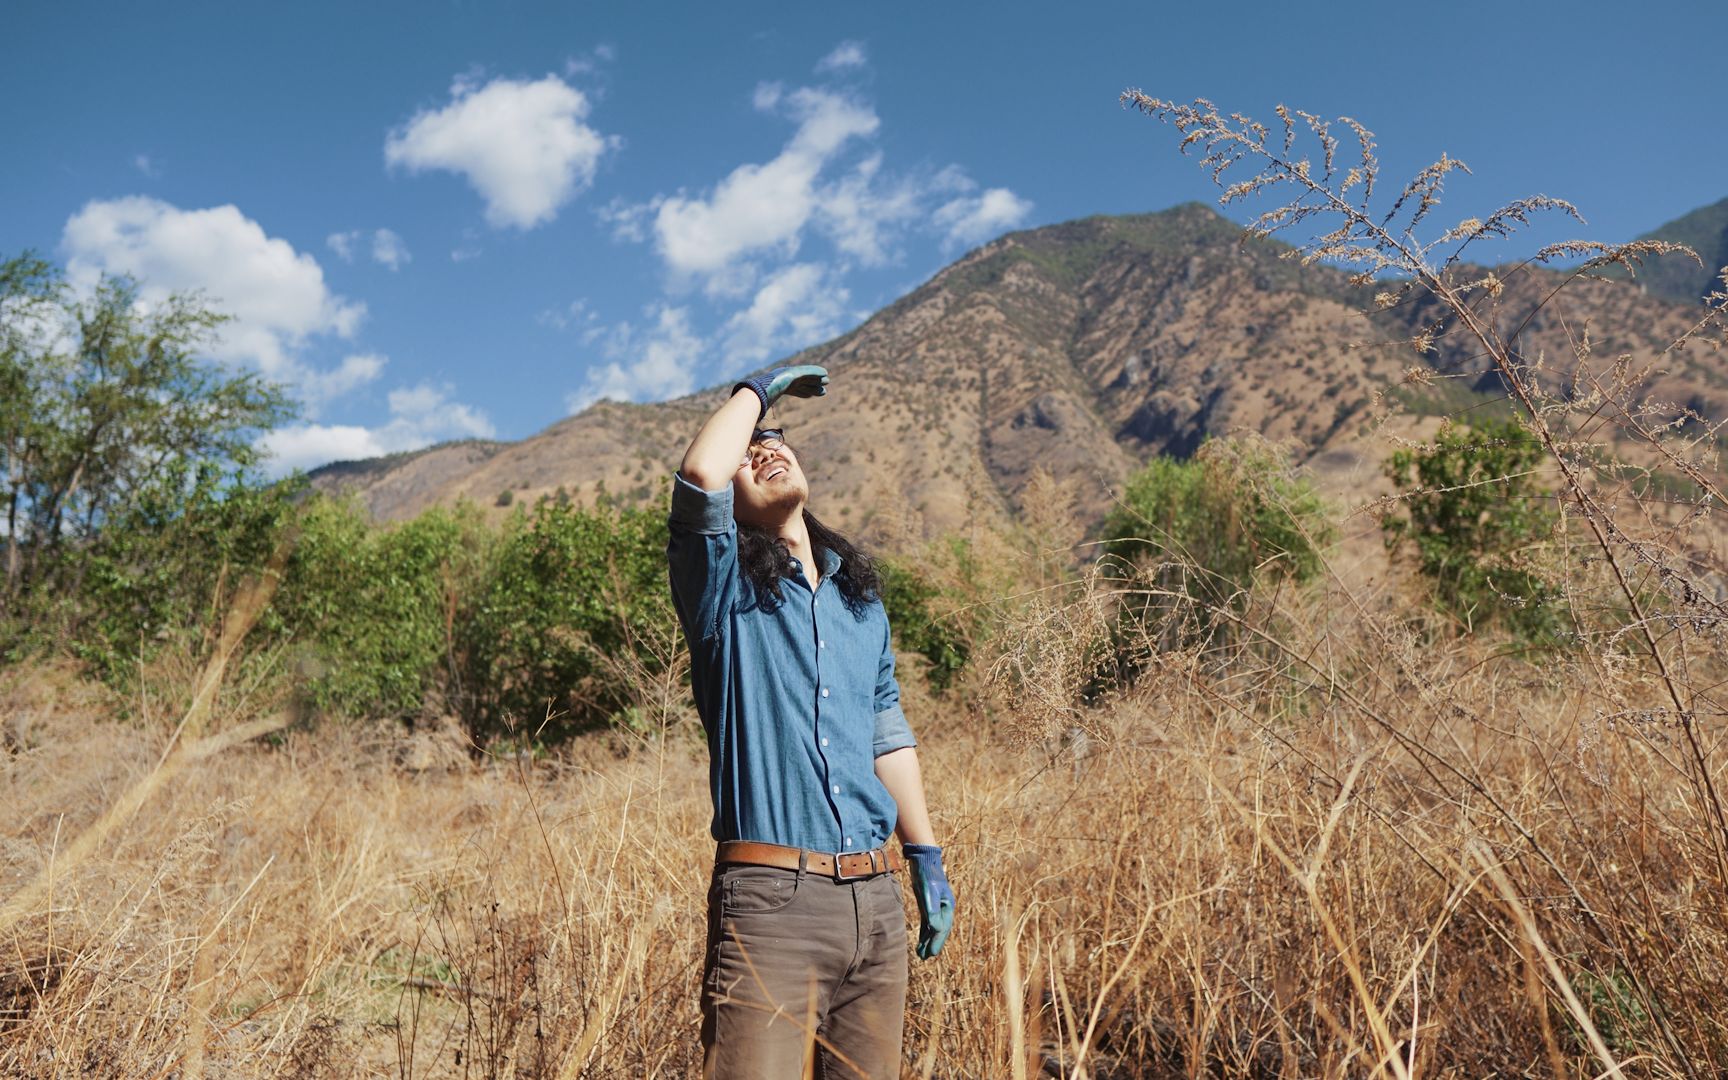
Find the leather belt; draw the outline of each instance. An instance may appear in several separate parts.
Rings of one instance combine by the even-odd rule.
[[[840,882],[869,878],[883,873],[898,871],[904,867],[904,861],[898,852],[886,846],[868,851],[844,853],[827,853],[774,844],[746,841],[722,841],[717,844],[716,864],[747,864],[805,871]]]

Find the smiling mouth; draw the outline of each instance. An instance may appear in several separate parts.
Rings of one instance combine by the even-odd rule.
[[[768,482],[779,476],[784,475],[789,471],[785,465],[781,464],[776,464],[768,468],[762,478],[762,482]]]

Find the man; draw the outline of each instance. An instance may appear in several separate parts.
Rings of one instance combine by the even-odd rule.
[[[702,996],[705,1077],[779,1080],[802,1077],[811,1063],[822,1077],[899,1077],[907,974],[905,918],[894,873],[904,864],[886,842],[897,833],[910,870],[922,920],[918,954],[934,958],[947,938],[955,905],[928,815],[914,739],[900,708],[888,623],[880,599],[880,579],[870,559],[808,512],[808,480],[780,431],[756,427],[779,397],[824,395],[828,373],[809,365],[776,369],[739,385],[693,438],[674,481],[668,551],[671,590],[692,655],[692,687],[708,740],[716,861],[708,897],[709,927]]]

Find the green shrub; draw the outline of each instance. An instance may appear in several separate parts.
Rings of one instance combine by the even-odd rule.
[[[144,493],[85,544],[65,552],[46,582],[23,597],[13,650],[59,642],[107,682],[123,684],[167,644],[213,632],[237,584],[265,567],[293,513],[299,480],[264,487],[245,475],[226,474],[208,462],[196,468],[177,462],[161,484]]]
[[[1396,510],[1381,519],[1389,551],[1413,546],[1419,571],[1431,582],[1436,603],[1470,630],[1497,623],[1527,642],[1554,642],[1569,623],[1558,588],[1541,566],[1541,548],[1560,520],[1552,495],[1535,476],[1545,461],[1545,450],[1533,435],[1513,419],[1473,425],[1445,424],[1430,448],[1401,450],[1391,456],[1385,470],[1401,492]]]
[[[479,736],[524,731],[545,742],[608,724],[640,725],[655,692],[682,662],[682,642],[667,583],[665,553],[667,533],[664,509],[619,508],[606,499],[587,510],[555,497],[538,501],[531,516],[519,512],[507,527],[494,562],[461,631],[469,693],[465,711]]]
[[[486,552],[486,529],[471,507],[429,510],[409,522],[388,526],[373,526],[362,508],[350,501],[315,498],[304,505],[297,519],[298,536],[281,584],[256,634],[281,640],[310,705],[354,718],[408,719],[422,712],[451,676],[457,626],[464,597]]]
[[[936,690],[948,690],[967,663],[971,654],[971,643],[957,622],[941,612],[942,590],[927,577],[913,568],[910,563],[882,557],[877,561],[882,577],[882,601],[899,649],[921,655],[929,663],[925,673],[928,683]]]
[[[1320,551],[1335,535],[1324,504],[1307,479],[1296,474],[1277,447],[1259,438],[1209,440],[1189,460],[1156,457],[1130,479],[1102,528],[1105,552],[1135,564],[1148,579],[1151,595],[1130,607],[1135,618],[1147,623],[1181,609],[1195,632],[1216,631],[1224,612],[1240,611],[1255,580],[1288,580],[1303,584],[1315,577],[1322,566]]]

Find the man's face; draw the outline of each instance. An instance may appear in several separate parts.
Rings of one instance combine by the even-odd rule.
[[[739,466],[734,485],[734,515],[741,523],[767,526],[776,525],[799,512],[808,498],[808,483],[795,454],[777,432],[759,433],[747,450],[747,459]]]

